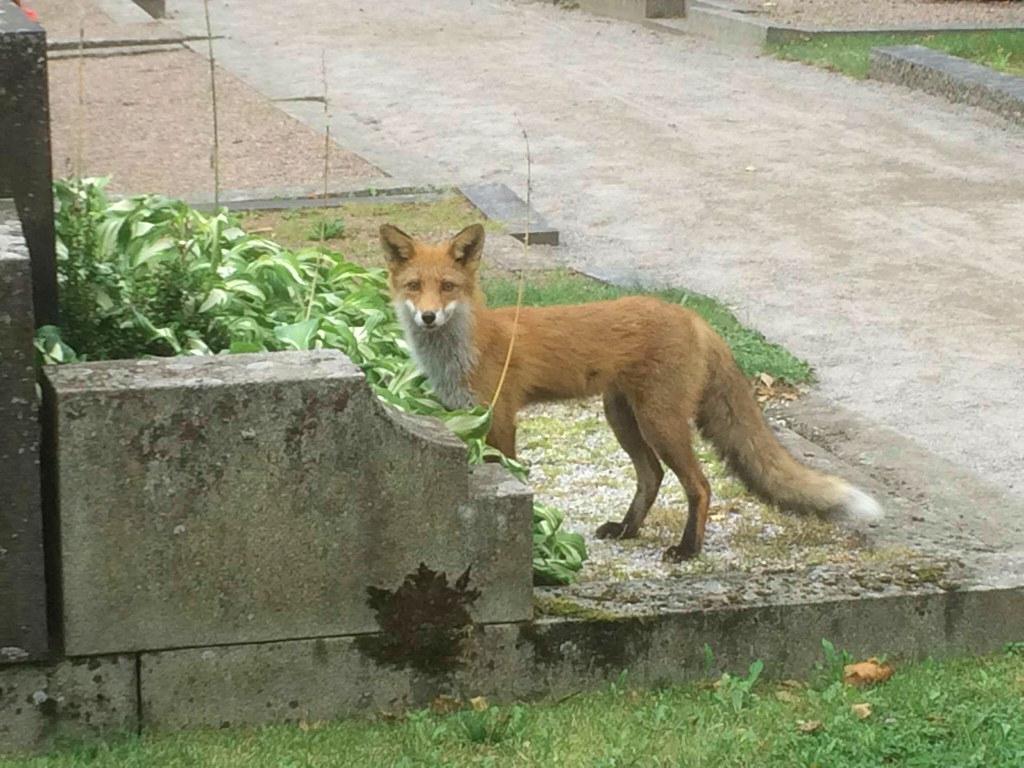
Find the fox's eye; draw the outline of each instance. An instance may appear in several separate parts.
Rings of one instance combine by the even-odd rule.
[[[442,291],[447,292],[454,291],[455,287],[454,283],[450,281],[442,281],[441,286]]]
[[[406,289],[412,291],[416,291],[420,290],[421,286],[421,282],[418,280],[414,280],[406,283]]]

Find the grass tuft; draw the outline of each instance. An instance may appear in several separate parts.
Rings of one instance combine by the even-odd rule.
[[[837,71],[861,80],[868,76],[871,49],[882,46],[919,44],[1011,74],[1024,76],[1024,30],[997,30],[999,31],[953,32],[921,35],[871,34],[817,36],[809,39],[768,45],[768,51],[782,59],[798,61]]]

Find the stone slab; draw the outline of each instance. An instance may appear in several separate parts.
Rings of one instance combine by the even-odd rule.
[[[30,261],[12,200],[0,200],[0,663],[40,658],[47,653],[46,593],[45,587],[39,452],[40,436],[34,355],[34,323]]]
[[[465,445],[436,420],[409,417],[384,407],[371,392],[361,371],[339,352],[319,351],[77,364],[46,368],[47,398],[55,414],[59,484],[63,633],[66,652],[79,655],[372,632],[378,625],[368,602],[368,588],[395,589],[422,564],[455,580],[470,567],[470,587],[481,592],[470,613],[479,622],[518,621],[531,615],[531,499],[528,489],[489,467],[469,475]]]
[[[81,41],[77,38],[63,39],[52,39],[47,42],[47,49],[49,53],[60,51],[64,52],[73,51],[124,47],[135,48],[140,48],[148,46],[161,46],[174,45],[179,46],[197,39],[207,39],[194,36],[172,35],[174,36],[150,37],[110,38],[87,38]],[[218,40],[218,35],[213,37]]]
[[[508,234],[523,242],[526,238],[527,216],[527,204],[506,185],[501,183],[461,185],[458,190],[489,219],[505,224]],[[550,226],[539,213],[530,208],[529,212],[529,237],[530,243],[541,245],[557,245],[559,241],[559,231]]]
[[[14,197],[32,262],[34,312],[37,324],[56,324],[58,319],[57,284],[53,208],[46,42],[45,32],[39,25],[28,20],[24,13],[9,0],[0,0],[0,137],[18,137],[0,144],[0,197]]]
[[[80,51],[75,49],[54,51],[49,54],[49,59],[53,61],[82,58],[89,59],[93,58],[100,59],[131,56],[140,56],[172,52],[183,50],[182,46],[173,44],[153,45],[125,46],[109,48],[97,48]]]
[[[872,78],[903,85],[947,98],[951,101],[980,107],[996,113],[1014,122],[1024,124],[1024,78],[997,71],[970,61],[919,45],[877,47],[871,51],[869,74]]]
[[[686,0],[579,0],[579,7],[583,10],[594,14],[629,20],[638,20],[650,18],[656,18],[677,17],[686,15]]]
[[[305,720],[310,721],[426,706],[439,694],[468,698],[480,694],[495,702],[560,697],[600,687],[628,672],[631,685],[648,686],[682,683],[724,671],[743,672],[754,659],[766,661],[765,675],[777,679],[806,677],[822,659],[821,640],[826,639],[857,657],[885,654],[898,661],[954,654],[992,652],[1024,636],[1024,588],[984,589],[809,603],[763,605],[592,620],[558,619],[477,627],[461,652],[461,663],[432,674],[382,665],[366,653],[358,638],[330,638],[259,645],[144,653],[140,664],[143,728],[156,731]],[[714,670],[706,669],[705,643],[714,651]]]
[[[166,4],[165,0],[134,0],[132,1],[150,16],[157,19],[166,17]]]
[[[132,655],[68,660],[45,665],[0,666],[0,755],[45,750],[58,740],[93,738],[135,732],[138,726],[136,659]]]
[[[724,44],[759,50],[767,44],[781,44],[837,36],[860,35],[885,35],[897,37],[919,37],[923,35],[956,32],[989,32],[1003,29],[1014,30],[1020,28],[1013,26],[977,27],[960,25],[940,26],[907,26],[895,28],[835,28],[782,26],[752,12],[746,7],[727,2],[717,2],[713,0],[693,0],[687,4],[685,17],[653,19],[643,22],[648,28],[672,34],[696,34]]]

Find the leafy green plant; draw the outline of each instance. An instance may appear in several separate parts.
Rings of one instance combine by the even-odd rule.
[[[739,713],[749,704],[753,694],[753,690],[764,668],[764,662],[756,659],[750,666],[746,676],[734,676],[729,673],[724,673],[716,684],[715,697],[719,703],[729,708],[735,713]]]
[[[341,237],[345,232],[346,227],[344,219],[338,218],[333,218],[321,217],[310,227],[306,234],[307,238],[311,240],[328,240]]]
[[[524,730],[526,709],[521,706],[514,706],[507,710],[490,707],[479,711],[471,709],[460,712],[452,717],[462,737],[472,744],[497,744],[520,739]]]
[[[817,688],[822,689],[834,684],[842,684],[844,668],[853,661],[853,657],[845,650],[837,649],[831,641],[823,638],[821,644],[824,658],[823,662],[816,664],[812,682]]]
[[[319,249],[288,250],[267,239],[246,233],[227,211],[206,215],[178,201],[156,196],[138,196],[112,202],[104,195],[104,180],[88,179],[55,183],[58,270],[61,292],[62,327],[46,326],[39,330],[35,343],[44,361],[53,363],[159,355],[231,353],[338,348],[361,367],[378,398],[405,412],[438,417],[467,443],[471,464],[496,459],[520,479],[526,479],[527,468],[485,444],[491,414],[484,408],[451,412],[442,406],[412,362],[390,301],[384,270],[358,266],[331,252]],[[570,583],[587,555],[583,537],[560,530],[562,514],[539,503],[534,512],[534,570],[539,584]]]

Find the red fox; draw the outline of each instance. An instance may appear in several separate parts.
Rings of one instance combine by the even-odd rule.
[[[688,496],[688,516],[681,542],[665,551],[664,559],[675,562],[698,555],[702,548],[711,492],[691,443],[691,420],[751,491],[766,500],[797,512],[826,512],[861,519],[879,519],[883,512],[873,498],[838,477],[822,474],[797,462],[774,437],[726,343],[697,313],[652,297],[638,296],[571,306],[522,307],[506,379],[494,407],[487,442],[509,457],[516,457],[516,413],[527,404],[602,395],[606,417],[617,439],[634,464],[637,489],[622,522],[607,522],[596,530],[600,538],[636,537],[663,481],[662,461],[677,475]],[[447,408],[489,404],[501,377],[513,331],[515,308],[488,309],[477,278],[486,234],[479,224],[468,226],[451,239],[437,244],[420,242],[387,223],[380,230],[392,297],[412,355]]]

